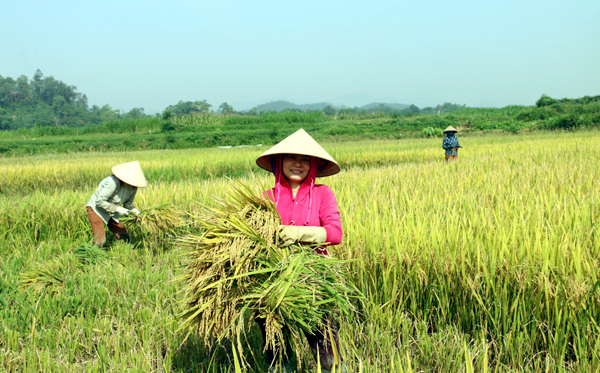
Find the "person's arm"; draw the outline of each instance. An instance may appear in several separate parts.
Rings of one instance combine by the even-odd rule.
[[[319,186],[324,189],[319,210],[320,226],[300,226],[280,225],[279,236],[283,246],[288,246],[296,242],[309,243],[328,243],[332,245],[336,245],[340,243],[343,235],[339,211],[337,207],[336,199],[332,191],[327,186]]]
[[[109,177],[104,179],[99,188],[98,197],[96,203],[96,207],[105,211],[112,215],[114,214],[119,206],[111,203],[108,200],[115,192],[118,186],[119,181],[115,181],[115,178]]]
[[[446,150],[451,149],[454,147],[450,144],[450,140],[449,142],[447,136],[445,139],[444,137],[443,144],[442,148]]]
[[[137,193],[137,188],[134,187],[134,190],[130,197],[125,201],[124,200],[123,205],[126,209],[131,210],[136,210],[133,204],[133,202]],[[139,214],[139,210],[137,213]]]
[[[337,205],[336,197],[329,187],[324,187],[326,188],[322,197],[319,215],[321,222],[321,226],[326,230],[327,236],[326,241],[332,245],[340,244],[343,236],[340,214]]]

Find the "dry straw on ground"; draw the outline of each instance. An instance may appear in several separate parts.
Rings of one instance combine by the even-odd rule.
[[[331,312],[348,312],[352,307],[348,297],[356,293],[344,280],[344,261],[316,254],[314,247],[295,245],[287,248],[278,246],[278,231],[280,219],[275,206],[269,199],[265,198],[259,189],[254,190],[246,185],[237,184],[225,199],[218,200],[216,207],[205,207],[203,214],[197,217],[197,221],[202,227],[202,232],[191,234],[178,241],[189,250],[187,254],[189,261],[186,272],[180,279],[185,282],[185,308],[182,327],[187,327],[198,332],[208,344],[218,343],[227,338],[236,340],[240,356],[243,351],[242,342],[254,319],[264,319],[266,333],[265,348],[272,348],[280,359],[288,347],[294,351],[299,367],[305,358],[306,334],[312,334],[324,326],[326,315]]]

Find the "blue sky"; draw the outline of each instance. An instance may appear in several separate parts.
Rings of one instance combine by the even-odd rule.
[[[414,104],[420,107],[446,102],[471,105],[531,105],[544,93],[556,98],[600,95],[600,0],[564,1],[473,1],[465,0],[443,1],[260,1],[112,1],[21,1],[0,0],[0,76],[17,78],[21,74],[31,78],[38,68],[45,74],[75,86],[93,103],[127,111],[141,106],[149,113],[159,112],[180,100],[206,100],[216,108],[224,101],[239,109],[276,99],[284,99],[298,103],[327,102],[355,106],[375,101]]]

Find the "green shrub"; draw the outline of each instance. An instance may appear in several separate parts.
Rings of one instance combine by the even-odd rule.
[[[525,121],[544,120],[553,117],[558,113],[556,109],[561,106],[554,107],[556,106],[545,106],[543,107],[539,107],[529,108],[520,112],[519,114],[515,116],[515,119],[521,121]]]
[[[166,133],[170,132],[175,131],[175,127],[171,122],[167,121],[166,121],[162,123],[161,128],[161,132]]]
[[[591,104],[583,106],[582,107],[582,112],[588,114],[596,113],[600,113],[600,103],[593,103],[595,104]]]
[[[524,123],[516,121],[509,121],[502,123],[501,126],[505,131],[510,132],[516,134],[520,132],[524,127]]]
[[[558,102],[558,101],[544,94],[536,101],[536,105],[537,107],[548,106],[552,105]]]
[[[443,129],[439,128],[429,127],[427,127],[422,130],[422,134],[426,137],[441,137],[445,134],[443,134]]]
[[[575,129],[580,126],[580,121],[578,115],[574,113],[568,114],[563,114],[548,120],[545,126],[546,128],[556,130],[556,129],[571,130]]]
[[[471,127],[480,131],[489,129],[488,122],[480,119],[481,120],[473,120],[473,121],[469,123]]]
[[[596,113],[595,113],[589,116],[589,125],[591,126],[600,127],[600,112]]]

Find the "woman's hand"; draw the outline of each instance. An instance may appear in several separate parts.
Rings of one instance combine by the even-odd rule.
[[[281,246],[286,247],[298,242],[307,243],[325,243],[327,238],[327,233],[324,227],[296,226],[280,225],[279,230],[279,237],[282,242]]]
[[[128,216],[129,214],[129,210],[125,209],[124,207],[118,206],[116,210],[116,214],[117,213],[121,216]]]

